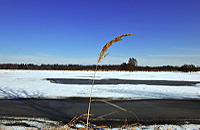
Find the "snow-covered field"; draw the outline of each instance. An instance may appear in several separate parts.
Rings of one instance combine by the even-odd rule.
[[[91,85],[69,84],[58,84],[45,80],[47,78],[63,78],[92,79],[94,72],[92,71],[44,71],[22,70],[0,70],[0,98],[37,98],[53,98],[76,97],[89,97]],[[157,99],[166,98],[177,98],[175,99],[191,98],[200,99],[200,83],[193,86],[177,86],[155,85],[149,85],[139,84],[135,85],[127,84],[121,84],[119,85],[95,85],[93,93],[93,97],[106,97],[119,98],[142,99],[146,99],[153,98]],[[160,80],[183,81],[200,81],[200,72],[185,73],[177,72],[119,72],[114,71],[110,72],[97,72],[96,79],[106,79],[110,78],[121,79],[149,80]],[[143,126],[133,127],[133,129],[165,130],[169,129],[174,130],[200,130],[200,125],[188,124],[178,126],[180,125],[157,125]],[[28,128],[17,126],[9,126],[1,125],[0,129],[26,129]],[[29,124],[35,123],[31,121]],[[44,125],[40,125],[41,128]]]
[[[22,70],[0,70],[0,98],[30,98],[34,97],[45,98],[53,98],[76,97],[89,97],[91,85],[69,84],[58,84],[45,80],[47,78],[72,78],[93,79],[94,71],[44,71]],[[151,85],[139,84],[135,85],[129,84],[122,84],[118,85],[95,85],[93,93],[93,97],[104,97],[121,98],[142,99],[157,98],[155,99],[166,98],[176,98],[180,99],[185,98],[200,98],[200,84],[193,86],[177,86],[155,85]],[[96,79],[114,78],[121,79],[150,80],[162,80],[185,81],[200,81],[200,72],[185,73],[177,72],[121,72],[113,71],[111,72],[97,72],[95,80]]]

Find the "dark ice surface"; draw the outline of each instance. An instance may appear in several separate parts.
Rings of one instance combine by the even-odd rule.
[[[176,86],[194,86],[199,83],[200,83],[200,81],[177,81],[161,80],[134,80],[118,79],[101,79],[99,80],[95,80],[95,84],[138,84],[155,85],[159,85]],[[81,79],[65,78],[49,78],[45,79],[48,80],[53,83],[66,84],[92,84],[92,79]]]
[[[153,99],[137,100],[117,99],[119,100],[113,99],[101,99],[95,98],[92,103],[91,110],[91,114],[93,114],[92,119],[97,118],[91,122],[98,125],[107,125],[116,126],[123,125],[126,119],[130,123],[140,123],[145,125],[152,124],[170,124],[193,123],[200,123],[200,100],[196,99],[180,99],[182,100],[174,99]],[[87,113],[88,102],[89,100],[88,98],[74,97],[76,98],[56,99],[0,99],[0,117],[39,117],[46,118],[57,121],[61,121],[64,123],[68,123],[73,117],[81,115]],[[113,105],[118,105],[118,109],[116,106]]]

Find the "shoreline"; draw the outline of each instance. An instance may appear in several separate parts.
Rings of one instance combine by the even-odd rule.
[[[126,70],[102,70],[98,69],[97,72],[114,72],[112,71],[119,72],[173,72],[188,73],[193,73],[200,72],[200,70],[188,72],[186,72],[175,70],[148,70],[150,71],[146,70],[130,70],[132,71]],[[11,70],[15,71],[19,70],[20,72],[20,70],[25,71],[89,71],[93,72],[96,70],[77,70],[79,69],[75,70],[71,70],[57,69],[6,69],[0,68],[0,70]]]

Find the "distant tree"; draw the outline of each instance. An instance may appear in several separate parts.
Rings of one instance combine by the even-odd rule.
[[[120,67],[120,70],[128,70],[128,65],[124,62],[120,65],[119,69]]]
[[[196,67],[194,66],[196,65],[190,64],[185,64],[179,68],[179,71],[186,72],[188,72],[197,71]]]
[[[138,64],[136,59],[134,58],[129,58],[128,63],[128,65],[134,66],[134,67],[138,65],[136,64]]]
[[[132,71],[136,69],[136,67],[138,64],[137,60],[134,58],[129,58],[127,66],[129,71],[130,69]]]
[[[136,70],[136,68],[137,64],[138,64],[136,59],[134,58],[129,58],[128,63],[125,63],[125,62],[120,65],[119,69],[122,70],[127,70],[131,71]]]

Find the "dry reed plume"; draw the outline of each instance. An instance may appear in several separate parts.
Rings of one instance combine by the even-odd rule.
[[[98,63],[100,63],[102,59],[103,59],[110,53],[105,54],[107,50],[111,47],[113,43],[118,42],[124,39],[121,38],[127,36],[135,35],[135,33],[131,33],[129,34],[124,34],[117,37],[110,41],[111,42],[106,43],[106,44],[103,48],[99,56]]]
[[[106,54],[107,50],[114,44],[112,43],[118,42],[122,40],[122,37],[128,36],[135,35],[135,33],[131,33],[129,34],[124,34],[117,37],[110,41],[111,42],[106,43],[106,44],[103,48],[99,56],[99,58],[97,62],[95,72],[93,77],[92,86],[90,92],[90,100],[88,105],[87,120],[86,129],[88,130],[89,120],[90,115],[90,111],[92,99],[92,93],[94,86],[94,81],[98,66],[98,62],[99,64],[103,58],[104,59],[109,53]]]

